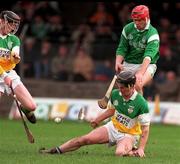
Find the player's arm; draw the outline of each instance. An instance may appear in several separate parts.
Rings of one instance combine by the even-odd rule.
[[[120,41],[118,47],[116,51],[116,55],[115,68],[116,72],[120,72],[123,68],[122,69],[122,64],[124,60],[125,55],[128,53],[128,42],[125,30],[125,27],[122,31],[121,38],[120,36]]]
[[[135,152],[135,155],[141,157],[145,157],[145,152],[144,154],[146,144],[148,140],[149,134],[150,121],[151,119],[148,106],[147,102],[144,99],[144,103],[141,104],[141,110],[140,114],[141,113],[138,117],[138,120],[141,126],[142,134],[141,134],[138,148]]]
[[[109,106],[107,110],[106,110],[101,114],[93,120],[91,122],[91,126],[94,128],[98,126],[102,121],[108,118],[113,116],[115,111],[115,109],[113,108],[109,108]]]
[[[151,62],[151,58],[148,56],[146,57],[145,57],[141,66],[139,70],[136,74],[139,74],[144,75],[144,74],[146,71],[148,67]]]
[[[141,127],[142,131],[141,138],[140,136],[139,146],[135,153],[135,155],[139,156],[140,157],[145,157],[145,152],[144,154],[146,144],[147,144],[148,139],[149,135],[149,125],[142,125]]]
[[[115,68],[116,72],[121,72],[119,71],[123,70],[122,61],[123,63],[124,57],[121,55],[116,55]]]
[[[11,62],[15,64],[18,64],[19,63],[21,59],[19,54],[20,52],[20,47],[18,46],[16,46],[12,49],[11,54]]]

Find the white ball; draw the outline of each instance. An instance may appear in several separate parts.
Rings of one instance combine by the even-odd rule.
[[[57,117],[53,120],[57,123],[59,123],[63,120],[59,117]]]

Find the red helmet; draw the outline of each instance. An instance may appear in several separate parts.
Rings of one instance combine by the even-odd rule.
[[[139,5],[135,7],[134,7],[131,13],[131,18],[134,19],[147,19],[145,18],[149,19],[149,8],[147,6],[143,5]]]

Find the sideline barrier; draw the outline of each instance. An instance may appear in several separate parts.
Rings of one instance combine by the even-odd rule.
[[[93,99],[71,99],[51,98],[35,98],[35,100],[37,104],[37,108],[35,112],[37,119],[47,120],[51,120],[57,117],[61,117],[62,119],[73,120],[78,120],[78,114],[81,108],[84,108],[86,115],[86,120],[88,121],[105,111],[104,109],[99,108],[98,103],[97,105],[97,100]],[[151,121],[152,123],[156,123],[171,124],[180,125],[180,103],[170,102],[162,102],[158,103],[150,102],[148,103],[150,110],[151,117]],[[15,104],[14,102],[11,107],[9,115],[9,119],[19,119],[20,117],[19,113]]]

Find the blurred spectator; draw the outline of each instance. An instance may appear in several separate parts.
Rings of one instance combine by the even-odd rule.
[[[72,62],[71,64],[71,58],[69,56],[69,51],[68,47],[64,44],[63,44],[59,46],[58,50],[57,55],[52,58],[51,67],[52,78],[55,80],[62,81],[68,81],[69,79]]]
[[[49,25],[47,31],[47,36],[50,42],[56,43],[60,42],[64,42],[67,41],[67,40],[69,36],[69,31],[67,27],[64,23],[61,15],[55,14],[57,15],[53,15],[49,17]]]
[[[95,72],[94,79],[97,81],[104,81],[104,82],[108,81],[112,79],[115,73],[116,72],[112,69],[113,67],[113,65],[111,61],[109,60],[103,60],[105,61],[97,62],[95,68]]]
[[[129,5],[123,5],[121,9],[119,9],[118,13],[118,17],[121,25],[124,26],[125,25],[131,21],[131,17],[130,12],[131,14],[130,10],[131,11],[129,7]]]
[[[159,21],[159,23],[158,30],[164,32],[164,31],[169,33],[172,34],[175,29],[175,27],[171,22],[171,20],[165,17],[161,17]]]
[[[160,95],[160,99],[163,101],[176,101],[178,100],[179,88],[180,87],[178,81],[177,77],[174,71],[168,71],[166,75],[166,79],[165,83],[161,84],[157,85],[159,84],[155,85],[157,86],[157,89]]]
[[[114,21],[113,16],[112,17],[111,13],[108,12],[106,7],[104,3],[105,2],[97,2],[97,4],[95,12],[90,16],[89,21],[93,26],[93,27],[97,25],[107,23],[111,25],[113,25]]]
[[[165,83],[166,79],[166,72],[162,70],[160,70],[158,69],[155,75],[154,80],[155,83],[161,84]]]
[[[154,101],[156,93],[157,93],[157,90],[154,82],[153,81],[152,79],[148,84],[147,82],[147,84],[144,88],[143,92],[143,96],[149,101]]]
[[[170,33],[163,31],[165,32],[160,32],[160,38],[161,42],[160,46],[159,50],[160,48],[160,56],[162,57],[166,56],[168,50],[170,46],[170,42],[169,39],[170,41],[169,34]]]
[[[35,37],[37,40],[42,40],[46,37],[47,33],[48,26],[44,21],[42,17],[43,16],[37,15],[36,16],[35,14],[34,19],[31,24],[30,26],[31,34],[34,38]]]
[[[48,78],[50,74],[50,66],[51,60],[53,56],[52,45],[48,40],[43,40],[41,44],[40,51],[40,56],[39,60],[36,60],[34,64],[35,74],[35,78],[39,79],[40,78]]]
[[[165,55],[159,58],[158,64],[161,69],[167,72],[168,71],[172,70],[177,73],[176,70],[177,72],[177,66],[178,64],[174,55],[173,54],[171,49],[169,48],[171,47],[167,47],[166,52],[165,50]]]
[[[41,2],[36,2],[36,9],[35,14],[40,15],[47,21],[49,21],[50,17],[50,16],[55,15],[61,14],[61,10],[59,6],[59,3],[55,1],[53,1],[53,5],[51,1],[39,1]],[[57,5],[54,5],[55,4]]]
[[[33,77],[34,74],[33,61],[34,63],[33,56],[35,45],[36,43],[34,38],[26,38],[25,43],[24,41],[23,52],[22,50],[23,54],[23,62],[24,76],[27,77]]]
[[[92,81],[94,76],[94,62],[90,56],[84,49],[80,48],[77,52],[77,53],[73,60],[73,81],[78,82],[88,81]]]
[[[177,72],[176,70],[178,76],[180,76],[180,56],[179,58],[180,52],[180,27],[175,33],[175,40],[171,47],[173,52],[174,60],[175,60],[177,64],[176,65],[177,67],[176,68]]]
[[[22,12],[24,16],[24,21],[28,23],[30,23],[33,19],[34,14],[36,9],[36,5],[35,2],[29,1],[18,1],[16,8],[17,7],[16,9]]]
[[[171,13],[173,13],[171,18],[172,22],[176,25],[179,25],[179,17],[178,17],[180,14],[180,2],[175,2],[177,3],[173,3],[174,7],[173,12]]]
[[[103,24],[96,26],[95,31],[95,40],[94,40],[92,48],[93,48],[92,57],[95,60],[101,60],[110,59],[110,61],[113,57],[113,55],[112,55],[115,51],[117,45],[117,41],[118,39],[116,35],[112,30],[110,25],[106,23],[104,24]]]
[[[86,50],[87,53],[91,54],[92,49],[92,45],[91,45],[94,40],[94,34],[91,30],[90,26],[89,25],[85,23],[82,23],[72,32],[71,39],[73,41],[71,50],[72,54],[76,53],[77,50],[81,47]]]

